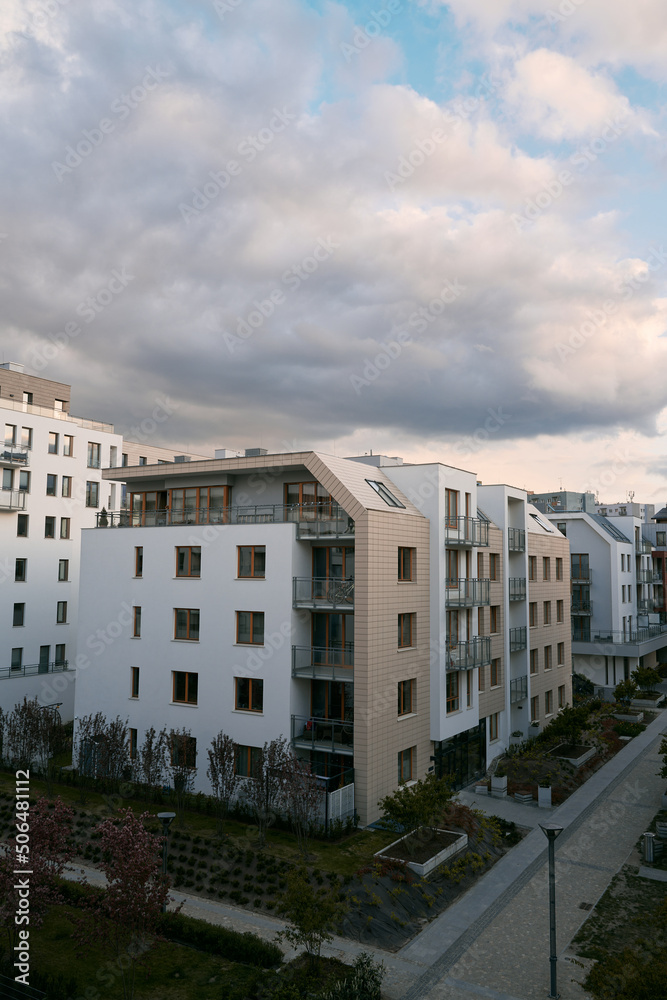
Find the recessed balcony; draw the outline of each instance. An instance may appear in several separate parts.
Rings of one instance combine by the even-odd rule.
[[[354,725],[352,721],[298,716],[291,716],[291,740],[294,747],[299,749],[329,752],[353,756],[353,741]]]
[[[0,467],[9,468],[23,468],[28,465],[29,449],[23,446],[11,445],[6,444],[0,447]]]
[[[518,627],[510,628],[509,632],[510,648],[510,652],[513,652],[523,650],[527,648],[527,628],[524,626]]]
[[[446,590],[446,607],[469,607],[490,605],[490,583],[489,579],[465,578],[449,579],[445,580]]]
[[[475,547],[484,547],[489,545],[488,534],[489,523],[484,520],[467,516],[445,518],[445,546],[470,548]]]
[[[9,489],[0,489],[0,511],[9,512],[24,511],[26,504],[26,495],[25,491]]]
[[[510,704],[514,704],[526,699],[528,695],[528,678],[526,674],[510,680]]]
[[[579,616],[584,615],[592,615],[592,601],[588,600],[575,600],[573,599],[571,603],[571,614]]]
[[[136,527],[156,527],[210,524],[221,525],[283,523],[297,523],[297,537],[301,539],[333,539],[342,537],[350,539],[354,537],[354,521],[337,505],[328,503],[307,505],[284,505],[262,504],[242,506],[215,506],[172,509],[131,510],[127,509],[111,512],[97,512],[97,528]]]
[[[526,600],[526,577],[520,578],[509,578],[509,600],[511,601]]]
[[[455,671],[466,670],[491,664],[491,638],[482,636],[458,642],[448,642],[447,646],[446,669]]]
[[[348,683],[354,680],[354,645],[349,643],[341,647],[292,646],[292,676],[298,678],[317,680],[338,681]]]
[[[293,577],[293,607],[323,610],[353,611],[354,607],[354,578],[343,579],[339,578],[313,577]]]
[[[521,553],[525,552],[525,530],[523,529],[510,527],[508,530],[508,548],[509,552],[514,552]]]

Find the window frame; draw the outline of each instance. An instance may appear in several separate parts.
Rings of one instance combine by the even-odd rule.
[[[565,685],[559,685],[558,688],[558,708],[560,709],[564,708],[566,703],[565,698]]]
[[[556,581],[563,581],[563,557],[556,557]]]
[[[132,624],[133,628],[132,635],[133,638],[141,638],[142,610],[142,606],[133,606],[133,619]]]
[[[398,681],[397,696],[397,719],[416,714],[415,696],[416,684],[416,678],[406,680]]]
[[[537,602],[536,601],[532,602],[529,602],[529,627],[532,628],[537,627]]]
[[[200,635],[200,609],[186,608],[174,608],[174,633],[173,637],[175,641],[185,641],[198,642]],[[186,613],[186,622],[185,627],[186,635],[177,635],[178,627],[178,619],[179,613]],[[194,630],[192,622],[192,617],[195,613],[197,616],[196,635],[194,635]]]
[[[544,692],[545,712],[545,717],[549,716],[554,714],[554,709],[553,688]]]
[[[492,689],[501,686],[501,678],[502,674],[501,665],[501,659],[498,657],[492,659],[490,667],[490,688]],[[495,674],[495,682],[494,679],[494,672]]]
[[[561,666],[565,664],[565,643],[560,641],[557,645],[557,665]]]
[[[175,578],[201,578],[201,546],[175,546],[176,563],[175,572]],[[193,571],[193,555],[198,556],[199,564],[196,571]],[[178,571],[182,553],[184,554],[183,558],[184,568],[183,572]]]
[[[48,442],[47,446],[48,450],[48,454],[58,455],[59,451],[59,436],[58,432],[48,432]]]
[[[184,736],[182,733],[172,733],[170,743],[168,749],[170,762],[173,767],[181,767],[192,770],[196,770],[197,748],[197,738],[189,734]],[[183,738],[186,742],[185,753],[185,760],[182,762],[178,760],[175,750],[179,743]]]
[[[46,486],[46,496],[56,497],[57,495],[58,478],[57,474],[51,473],[47,473],[46,478],[47,479]]]
[[[61,540],[66,540],[70,539],[71,535],[71,519],[68,517],[61,517],[60,522],[60,532],[59,536]]]
[[[499,553],[489,553],[489,580],[494,582],[499,579],[500,561]]]
[[[564,600],[557,600],[556,605],[557,603],[556,614],[557,612],[556,623],[564,623]]]
[[[73,457],[74,453],[74,435],[63,435],[63,451],[62,453],[64,457]]]
[[[402,649],[411,648],[415,646],[416,613],[411,612],[407,613],[399,613],[397,621],[397,648]]]
[[[529,581],[536,582],[537,578],[537,557],[531,554],[528,559],[529,565]]]
[[[243,745],[237,744],[235,748],[234,759],[234,772],[237,777],[248,778],[253,778],[256,767],[260,760],[260,756],[262,752],[262,748],[249,745]],[[243,757],[246,757],[242,767],[239,766]]]
[[[552,624],[551,615],[551,601],[543,601],[543,625],[547,626]]]
[[[64,475],[61,475],[61,496],[64,498],[71,498],[72,494],[72,489],[73,477]]]
[[[87,445],[87,468],[92,468],[97,469],[101,468],[101,443],[97,442],[91,442],[89,441]]]
[[[366,481],[380,498],[389,506],[393,508],[397,508],[406,509],[404,504],[398,500],[387,486],[382,482],[375,480],[366,479]]]
[[[534,695],[536,696],[531,697],[530,704],[530,722],[539,722],[540,718],[539,711],[539,695]]]
[[[198,704],[198,672],[190,671],[180,671],[172,670],[172,704],[185,704],[195,706]],[[181,682],[184,687],[184,697],[180,699],[176,697],[177,693],[177,677],[181,677],[185,680]],[[188,697],[192,686],[194,689],[194,699]],[[194,683],[190,678],[195,678]]]
[[[69,582],[69,559],[59,559],[58,568],[58,582]]]
[[[446,678],[446,714],[451,714],[460,711],[460,680],[458,671],[447,671]]]
[[[135,551],[135,571],[134,576],[139,579],[143,577],[143,546],[135,546],[134,553]]]
[[[500,605],[492,605],[490,608],[490,613],[489,634],[498,634],[500,630]]]
[[[67,624],[67,601],[57,601],[57,607],[56,624]]]
[[[529,655],[529,675],[534,676],[539,672],[539,652],[537,648],[531,648]]]
[[[237,545],[237,579],[247,580],[250,579],[265,579],[266,561],[266,545]],[[250,555],[250,572],[246,574],[241,572],[242,566],[242,552],[249,549]],[[256,555],[259,554],[259,550],[262,550],[264,558],[264,564],[262,572],[256,572]]]
[[[96,481],[86,481],[85,502],[85,507],[95,509],[99,508],[99,492],[100,483]]]
[[[44,534],[44,539],[55,539],[56,523],[56,517],[52,515],[45,515]]]
[[[235,691],[234,700],[235,711],[246,712],[256,715],[260,715],[264,713],[263,701],[264,689],[264,679],[260,678],[246,677],[235,677],[234,680]],[[240,685],[247,683],[248,687],[247,707],[240,704]],[[255,686],[259,694],[258,700],[260,703],[260,707],[253,707],[255,700]]]
[[[13,607],[13,627],[25,627],[25,602],[14,602]]]
[[[489,717],[489,742],[493,742],[499,740],[499,713],[491,713]]]
[[[553,669],[553,662],[552,645],[546,645],[543,650],[544,664],[544,670],[547,671]]]
[[[130,698],[135,699],[139,699],[140,683],[140,668],[135,666],[131,666],[131,691]]]
[[[259,611],[238,610],[235,612],[236,618],[236,644],[245,646],[249,645],[260,646],[264,646],[265,626],[265,612]],[[248,633],[250,637],[247,641],[239,638],[240,626],[240,615],[249,615]],[[255,618],[261,618],[261,641],[255,640]]]
[[[414,746],[398,752],[397,758],[398,780],[398,784],[401,785],[413,780],[414,764],[414,752],[417,748]]]
[[[397,582],[414,582],[414,569],[416,549],[414,547],[402,546],[398,546],[398,569]]]
[[[27,557],[15,557],[15,571],[14,582],[27,582],[27,564],[28,562]]]
[[[17,533],[16,537],[25,538],[29,537],[29,514],[19,513],[17,517]],[[24,531],[20,529],[24,527]]]

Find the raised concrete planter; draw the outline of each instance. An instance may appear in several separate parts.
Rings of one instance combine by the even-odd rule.
[[[626,713],[614,713],[613,717],[619,721],[622,721],[635,723],[639,723],[643,722],[644,713],[640,711],[634,714]]]
[[[543,787],[538,785],[538,806],[542,808],[552,808],[552,791],[551,786]]]
[[[474,787],[475,794],[482,795],[489,795],[489,786],[486,784],[476,784]]]
[[[640,698],[632,699],[631,704],[633,707],[642,708],[654,709],[662,706],[665,698],[665,694],[661,694],[657,699],[644,699]]]
[[[510,735],[509,740],[509,745],[512,746],[520,745],[525,739],[522,733],[520,736]]]
[[[405,862],[408,868],[423,878],[449,858],[467,847],[468,843],[468,835],[464,833],[456,836],[456,841],[423,863],[409,861]],[[391,849],[405,840],[401,838],[373,855],[378,857],[388,858],[392,860],[403,860],[399,858],[392,858]],[[453,831],[438,830],[437,833],[449,833],[453,835]]]
[[[579,753],[576,757],[567,755],[562,752],[568,749],[569,745],[564,743],[556,747],[549,751],[548,756],[566,760],[571,764],[578,768],[580,767],[596,754],[596,748],[593,746],[586,747],[582,746],[578,748],[584,752]]]
[[[507,775],[500,777],[494,775],[491,779],[491,797],[502,798],[507,796]]]

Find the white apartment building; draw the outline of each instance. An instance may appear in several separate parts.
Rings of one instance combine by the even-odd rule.
[[[564,626],[562,664],[554,653],[563,627],[550,617],[539,637],[555,650],[541,671],[530,672],[527,568],[532,550],[568,565],[568,542],[527,507],[525,492],[504,487],[478,488],[474,474],[438,464],[413,466],[381,456],[341,459],[312,452],[269,455],[254,453],[188,463],[106,470],[103,478],[120,477],[128,489],[128,511],[112,511],[103,526],[83,532],[79,647],[91,651],[79,674],[76,695],[77,717],[102,709],[108,716],[128,718],[134,749],[150,726],[189,730],[196,788],[208,792],[206,748],[221,729],[238,742],[238,773],[250,774],[254,749],[282,733],[331,788],[353,786],[355,807],[363,825],[378,819],[378,801],[402,782],[414,780],[433,770],[454,774],[457,785],[468,784],[505,747],[511,730],[528,730],[531,715],[542,723],[558,710],[558,688],[563,686],[562,705],[571,700],[569,627]],[[569,577],[543,584],[554,593],[569,592]],[[483,515],[476,504],[483,493],[487,509]]]

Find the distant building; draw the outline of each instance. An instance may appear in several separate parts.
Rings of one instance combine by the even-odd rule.
[[[596,513],[596,505],[595,494],[588,492],[582,493],[562,490],[549,493],[539,493],[529,492],[528,497],[529,501],[543,513],[549,514],[561,511],[583,511],[587,513]]]

